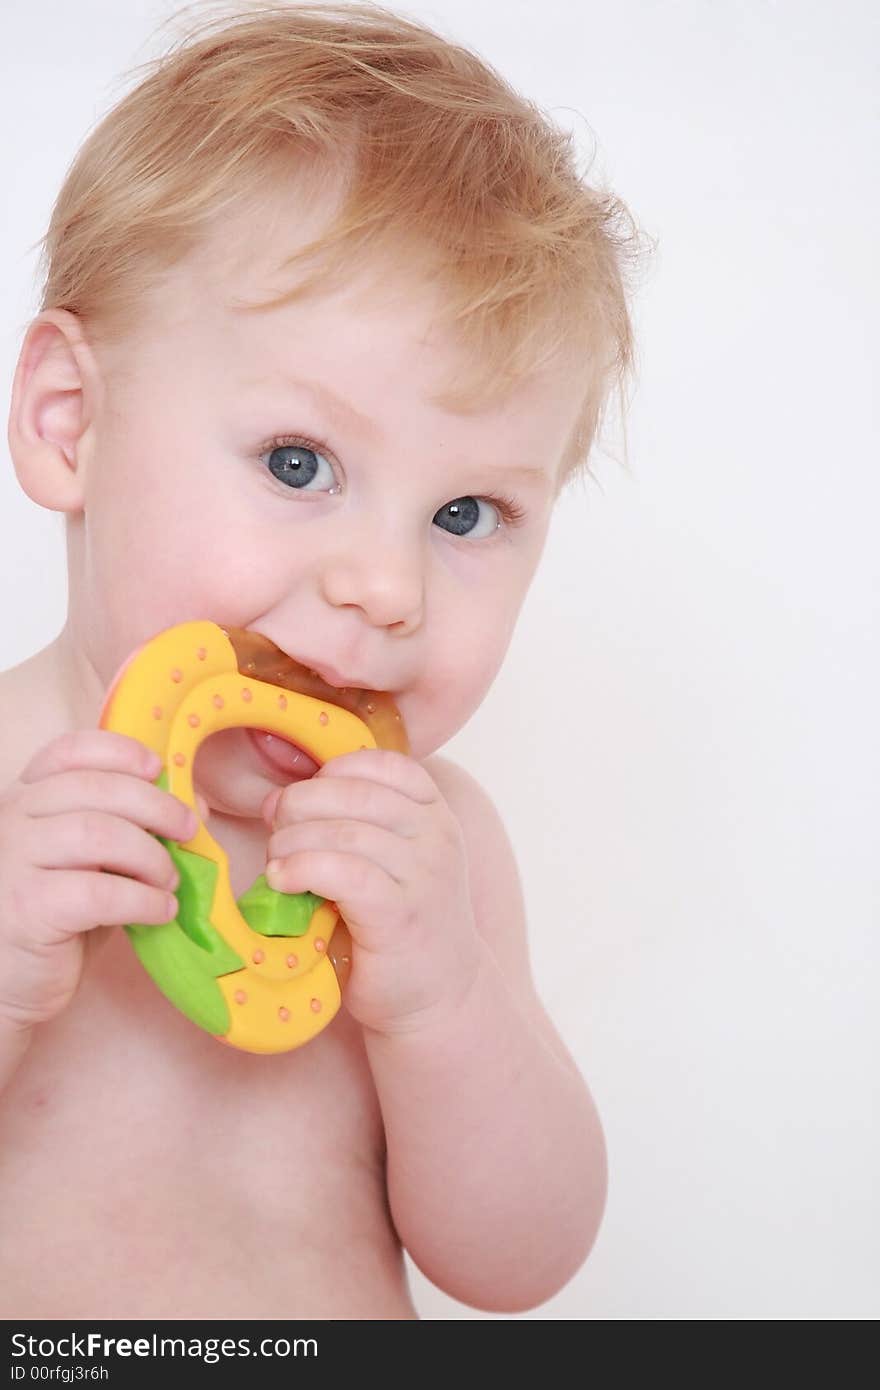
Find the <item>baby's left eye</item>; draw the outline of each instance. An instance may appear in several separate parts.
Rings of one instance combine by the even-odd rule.
[[[466,536],[477,539],[483,539],[500,529],[501,519],[499,509],[488,499],[468,496],[456,499],[445,505],[435,515],[432,521],[456,536]],[[484,516],[480,515],[480,508],[485,509]]]

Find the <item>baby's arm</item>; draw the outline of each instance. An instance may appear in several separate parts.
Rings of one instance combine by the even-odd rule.
[[[515,860],[504,827],[489,797],[466,772],[445,760],[431,759],[427,768],[465,832],[472,903],[484,946],[475,982],[456,1007],[413,1029],[391,1034],[365,1030],[365,1040],[387,1132],[389,1201],[399,1237],[417,1264],[436,1285],[460,1300],[492,1311],[519,1311],[546,1300],[562,1286],[586,1258],[598,1230],[606,1195],[606,1157],[602,1130],[590,1093],[536,997],[529,967],[523,902]]]
[[[389,1202],[400,1238],[429,1277],[460,1300],[493,1310],[521,1310],[544,1300],[557,1291],[588,1254],[601,1218],[606,1186],[604,1137],[589,1093],[536,998],[529,971],[522,898],[510,844],[490,799],[464,771],[440,759],[422,764],[398,751],[363,750],[332,758],[311,778],[269,795],[262,812],[274,829],[267,846],[267,881],[282,892],[311,891],[336,902],[352,936],[352,972],[344,990],[347,1010],[361,1023],[386,1128]]]

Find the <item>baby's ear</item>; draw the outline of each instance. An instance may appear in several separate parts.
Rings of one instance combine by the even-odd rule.
[[[94,412],[99,383],[97,364],[85,338],[79,318],[65,310],[46,310],[32,321],[25,334],[13,383],[8,430],[8,441],[15,470],[22,488],[33,501],[54,511],[75,512],[82,509],[84,492],[83,439]]]

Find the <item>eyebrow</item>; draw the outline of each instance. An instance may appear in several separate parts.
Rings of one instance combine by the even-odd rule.
[[[270,380],[276,380],[312,395],[324,411],[340,420],[347,429],[360,432],[363,436],[377,443],[381,442],[382,436],[375,423],[322,383],[277,372],[270,375]],[[549,486],[552,481],[540,466],[523,464],[504,467],[490,472],[497,473],[499,482],[515,478],[518,482]],[[247,384],[256,384],[252,381]]]
[[[322,409],[343,422],[347,428],[358,431],[366,437],[378,443],[381,438],[380,432],[373,422],[330,389],[319,382],[297,378],[281,377],[286,383],[305,390],[317,399]]]

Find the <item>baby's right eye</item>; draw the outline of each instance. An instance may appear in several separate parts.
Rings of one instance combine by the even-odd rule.
[[[316,449],[304,443],[278,443],[261,456],[267,458],[269,469],[278,480],[293,489],[318,491],[334,489],[335,480],[331,466],[325,456]]]

